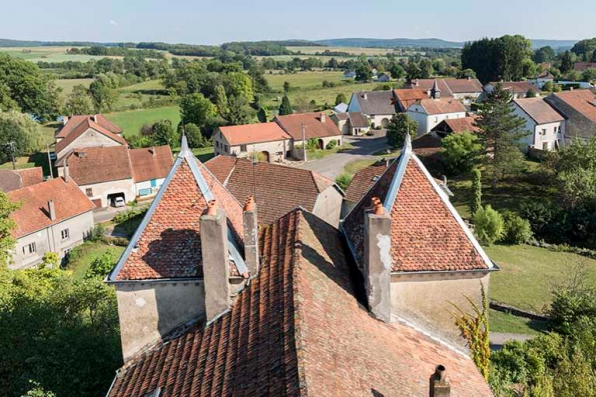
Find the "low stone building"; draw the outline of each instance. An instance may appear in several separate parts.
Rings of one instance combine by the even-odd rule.
[[[477,116],[471,116],[467,117],[459,118],[455,119],[451,118],[443,120],[430,131],[441,138],[454,133],[456,134],[465,132],[469,132],[476,133],[480,131],[479,127],[476,124]]]
[[[45,253],[50,252],[57,253],[61,259],[74,247],[82,243],[94,226],[92,210],[96,207],[79,189],[73,181],[67,182],[61,177],[12,191],[8,195],[11,200],[21,202],[21,207],[10,216],[16,223],[18,228],[12,233],[17,242],[9,267],[13,269],[25,268],[35,266],[41,262]]]
[[[292,156],[301,160],[302,150],[296,150],[297,146],[303,146],[305,142],[303,140],[316,140],[318,149],[324,149],[332,141],[340,147],[343,143],[342,133],[326,113],[318,113],[300,113],[275,117],[274,121],[292,138],[291,144]]]
[[[527,136],[521,139],[525,150],[535,149],[545,151],[556,150],[560,148],[560,142],[564,133],[564,118],[541,98],[524,98],[514,100],[510,103],[514,114],[524,119],[526,123],[525,128],[529,133]]]
[[[528,94],[535,96],[540,96],[540,89],[535,86],[529,82],[523,81],[515,82],[510,81],[506,82],[490,82],[484,86],[484,90],[487,95],[490,95],[494,90],[497,84],[501,84],[503,90],[507,91],[511,96],[512,100],[513,99],[525,98]]]
[[[213,137],[215,155],[231,155],[239,157],[260,157],[260,160],[268,162],[272,161],[276,162],[285,159],[290,150],[292,137],[287,133],[275,122],[269,122],[267,123],[262,123],[231,126],[223,126],[218,128]]]
[[[573,140],[577,139],[585,142],[596,136],[596,94],[590,90],[585,90],[576,90],[554,93],[544,98],[549,105],[565,118],[562,130],[562,134],[563,138],[560,143],[562,147]]]
[[[43,182],[44,180],[42,167],[34,167],[30,168],[17,170],[0,170],[0,191],[4,192],[8,192],[25,187],[28,187]]]
[[[331,115],[331,118],[343,134],[346,135],[361,136],[365,134],[370,131],[370,122],[367,116],[361,113],[355,112],[346,112],[344,113],[338,113]]]
[[[335,227],[339,224],[343,193],[335,182],[313,171],[283,165],[260,162],[255,163],[246,159],[239,159],[228,156],[217,156],[204,164],[230,192],[240,202],[244,202],[248,196],[253,196],[259,209],[259,222],[264,226],[272,223],[288,212],[297,207],[301,207],[313,213]]]
[[[442,98],[460,100],[467,105],[479,99],[479,98],[483,93],[483,87],[479,80],[471,78],[463,79],[446,78],[442,79],[415,79],[410,82],[406,88],[416,89],[425,91],[431,97],[431,91],[436,82],[441,92]]]
[[[370,91],[354,92],[351,97],[348,108],[348,112],[358,112],[367,116],[371,121],[373,128],[386,128],[394,114],[397,112],[394,98],[393,91],[387,90],[385,91]]]

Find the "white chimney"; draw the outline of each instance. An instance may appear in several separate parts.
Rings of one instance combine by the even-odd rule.
[[[367,94],[366,92],[362,94],[362,98],[366,100],[368,95]]]
[[[51,222],[52,221],[56,220],[56,216],[55,207],[53,200],[49,200],[48,203],[48,211]]]
[[[256,204],[253,196],[249,196],[246,201],[244,206],[243,213],[244,246],[245,256],[245,262],[248,268],[250,275],[253,276],[258,273],[259,263],[259,248],[257,212]]]
[[[320,114],[320,121],[323,123],[327,122],[326,121],[326,114],[322,112]]]
[[[66,125],[68,122],[70,118],[68,117],[70,116],[63,116],[63,125]]]
[[[98,122],[97,114],[94,114],[93,116],[93,120],[95,123],[99,123]]]

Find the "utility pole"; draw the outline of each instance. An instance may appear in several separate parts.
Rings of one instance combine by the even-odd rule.
[[[303,159],[305,163],[307,161],[307,157],[306,146],[307,144],[305,136],[305,126],[303,122],[301,125],[302,136],[303,146]]]
[[[51,159],[49,145],[47,145],[47,148],[48,164],[50,172],[50,179],[53,179],[53,172]]]
[[[16,170],[16,166],[14,154],[14,146],[15,142],[9,142],[8,145],[10,149],[11,155],[12,160],[13,170]]]

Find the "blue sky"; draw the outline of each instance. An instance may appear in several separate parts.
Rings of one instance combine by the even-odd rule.
[[[236,40],[284,39],[288,38],[313,39],[352,37],[394,38],[398,37],[417,38],[436,37],[456,41],[518,33],[530,38],[555,39],[578,39],[596,36],[596,8],[593,0],[574,0],[565,2],[552,0],[457,0],[453,1],[437,0],[406,1],[402,0],[227,0],[103,0],[0,0],[0,38],[40,40],[120,41],[155,41],[214,44]]]

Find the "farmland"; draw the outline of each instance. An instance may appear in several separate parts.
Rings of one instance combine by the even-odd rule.
[[[48,47],[45,46],[41,47],[10,47],[0,48],[0,53],[6,53],[15,58],[24,59],[31,62],[37,62],[41,61],[48,62],[58,62],[75,61],[86,62],[90,60],[98,60],[106,57],[104,56],[94,56],[88,55],[68,54],[67,50],[73,47],[68,46],[66,47]],[[113,58],[122,58],[120,57],[110,57]]]
[[[392,49],[382,48],[353,47],[324,46],[300,46],[294,47],[290,46],[286,48],[293,52],[300,52],[304,54],[310,54],[323,53],[324,51],[337,52],[344,52],[356,56],[364,55],[367,56],[380,56],[385,55],[389,53],[393,53],[397,54],[400,53]]]
[[[161,108],[137,110],[105,114],[109,120],[121,127],[124,132],[124,136],[136,135],[143,124],[151,124],[160,120],[170,120],[175,127],[180,122],[179,106],[170,106]]]

